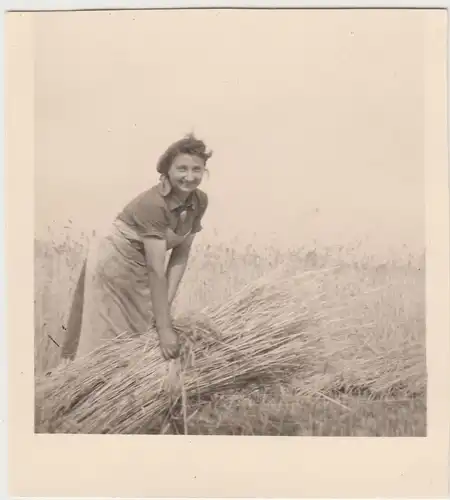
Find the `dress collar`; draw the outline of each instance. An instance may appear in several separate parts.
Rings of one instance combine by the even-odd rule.
[[[185,202],[183,202],[173,193],[171,185],[169,179],[165,176],[161,176],[160,181],[157,186],[158,191],[165,199],[169,209],[171,210],[190,209],[195,210],[197,206],[197,201],[196,190],[190,194]]]

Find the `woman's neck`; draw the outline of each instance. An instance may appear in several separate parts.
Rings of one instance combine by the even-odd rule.
[[[177,190],[173,188],[172,189],[172,193],[180,202],[185,203],[191,194],[191,193],[180,192]]]

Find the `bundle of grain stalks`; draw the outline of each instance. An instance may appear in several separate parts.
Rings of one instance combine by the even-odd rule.
[[[97,433],[122,433],[157,432],[173,407],[181,401],[185,422],[188,417],[187,410],[214,394],[219,394],[231,389],[236,391],[253,383],[266,384],[287,379],[300,370],[306,375],[314,373],[313,358],[320,350],[321,337],[314,334],[323,305],[320,287],[327,269],[284,278],[280,275],[269,276],[249,285],[222,305],[208,307],[199,313],[178,318],[173,324],[182,339],[182,354],[177,361],[164,362],[156,342],[156,332],[150,331],[138,336],[125,333],[86,356],[59,368],[48,376],[37,377],[35,386],[36,432]]]

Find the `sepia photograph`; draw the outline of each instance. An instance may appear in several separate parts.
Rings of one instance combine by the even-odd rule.
[[[35,12],[34,27],[34,434],[95,434],[358,437],[427,437],[427,337],[425,203],[425,107],[423,11],[417,10],[279,10],[192,9]]]

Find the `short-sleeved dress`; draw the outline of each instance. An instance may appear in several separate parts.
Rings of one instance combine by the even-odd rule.
[[[124,332],[142,333],[148,330],[152,319],[152,309],[147,266],[143,238],[154,237],[166,240],[168,250],[176,247],[189,235],[199,232],[202,228],[202,219],[208,205],[208,197],[202,190],[196,189],[183,204],[177,200],[165,182],[161,182],[137,196],[118,214],[108,232],[100,237],[90,248],[87,258],[83,266],[72,303],[62,350],[62,357],[71,359],[87,354],[105,342]]]

